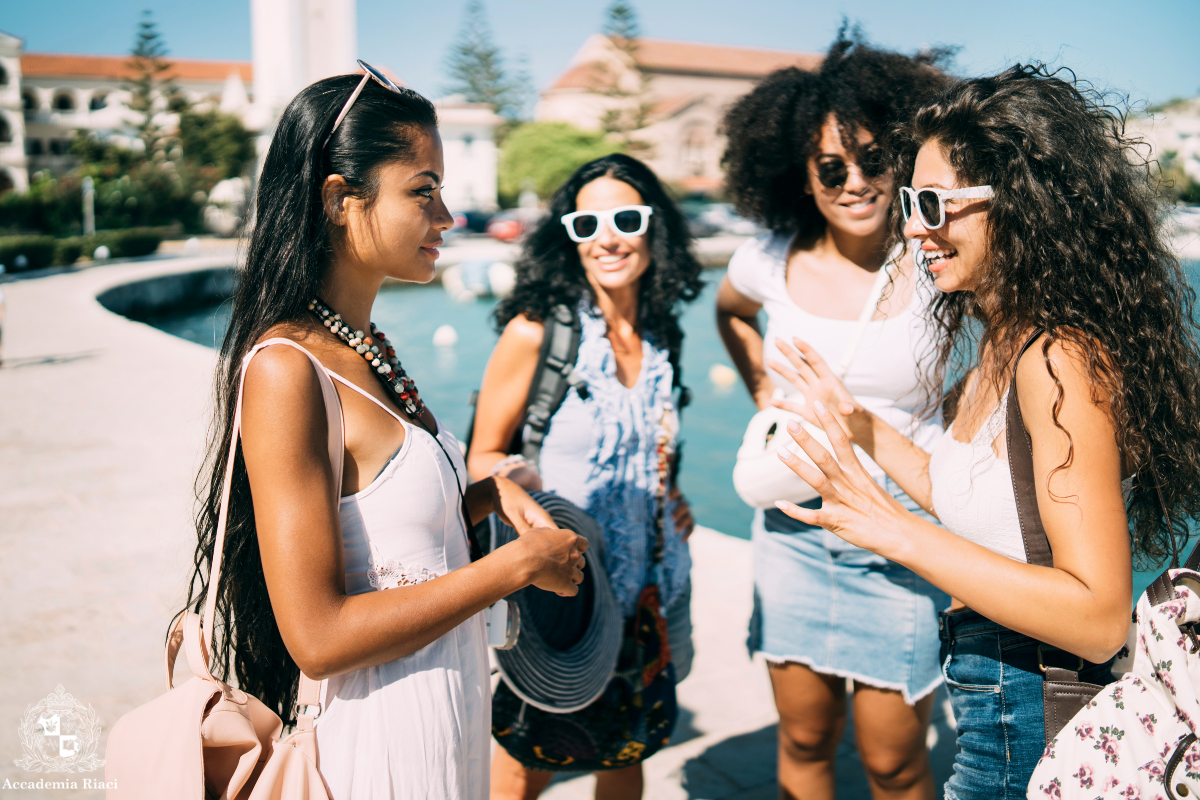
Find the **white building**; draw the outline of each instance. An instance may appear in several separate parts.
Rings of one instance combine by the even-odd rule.
[[[1169,159],[1180,166],[1184,173],[1200,184],[1200,97],[1174,102],[1152,114],[1131,118],[1127,125],[1129,133],[1143,137],[1151,147],[1151,158],[1165,161]]]
[[[68,152],[75,131],[83,130],[121,139],[135,149],[141,143],[132,133],[141,116],[128,108],[128,56],[26,53],[20,38],[0,32],[0,192],[26,189],[30,175],[45,168],[59,174],[77,165]],[[316,80],[336,74],[357,73],[355,0],[251,0],[253,62],[167,58],[172,68],[167,74],[189,100],[239,116],[247,127],[262,134],[259,153],[264,153],[279,115],[299,90]],[[487,106],[448,98],[437,103],[446,163],[446,201],[452,210],[496,208],[497,156],[493,133],[502,120]],[[179,121],[166,111],[163,99],[163,111],[155,121],[168,131]]]

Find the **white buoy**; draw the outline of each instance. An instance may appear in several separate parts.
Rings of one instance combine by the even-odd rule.
[[[200,252],[200,243],[199,239],[195,237],[191,237],[184,242],[184,253],[193,254]]]
[[[454,327],[448,324],[444,324],[436,329],[433,335],[433,345],[439,347],[450,347],[455,345],[458,340],[458,334]]]
[[[493,295],[500,298],[504,298],[511,294],[516,280],[515,271],[511,264],[504,262],[494,262],[487,268],[488,281]]]
[[[110,249],[105,245],[100,245],[93,253],[93,259],[98,260],[107,260],[110,256]]]
[[[732,368],[724,364],[716,363],[711,366],[709,372],[709,379],[711,383],[720,388],[729,388],[736,384],[738,377],[738,373]]]

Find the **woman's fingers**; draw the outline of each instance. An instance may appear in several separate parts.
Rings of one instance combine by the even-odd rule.
[[[814,410],[820,426],[829,438],[841,470],[857,468],[858,473],[866,474],[854,452],[853,447],[843,426],[819,400],[814,405]]]
[[[788,360],[803,379],[810,383],[815,383],[820,380],[820,376],[802,353],[782,339],[776,337],[775,342],[777,348]],[[801,340],[793,340],[798,342]]]
[[[766,364],[770,369],[774,370],[803,393],[807,394],[811,389],[810,385],[800,374],[790,367],[774,359],[767,359]]]
[[[832,371],[824,360],[815,349],[799,338],[793,338],[792,343],[803,358],[806,365],[820,378],[828,377],[833,375]]]
[[[824,498],[831,498],[836,494],[836,490],[826,473],[821,469],[814,467],[785,448],[780,448],[777,452],[777,457],[799,477],[807,483]],[[803,436],[809,436],[805,432]]]
[[[811,407],[807,403],[803,404],[797,403],[793,401],[772,399],[768,402],[775,407],[799,415],[807,421],[815,425],[820,425],[814,414]]]
[[[777,508],[790,517],[809,525],[813,526],[822,527],[821,520],[822,513],[820,509],[812,509],[804,508],[786,501],[777,501],[775,504]]]
[[[833,481],[843,477],[841,468],[837,460],[819,443],[798,422],[790,421],[787,426],[789,434],[814,463],[822,474]],[[801,473],[789,462],[785,460],[801,478],[813,485],[814,489],[821,491],[819,487]],[[795,461],[803,461],[792,456]]]

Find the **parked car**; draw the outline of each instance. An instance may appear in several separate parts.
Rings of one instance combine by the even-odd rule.
[[[502,211],[491,218],[486,227],[486,233],[490,236],[504,242],[514,242],[522,237],[547,213],[542,209],[517,208]]]
[[[763,229],[756,223],[746,219],[737,214],[732,203],[710,203],[703,207],[698,216],[699,221],[713,227],[721,233],[730,235],[751,236],[761,233]]]

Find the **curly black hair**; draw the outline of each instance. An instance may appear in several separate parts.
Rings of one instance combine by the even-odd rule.
[[[871,47],[863,41],[861,30],[844,25],[819,68],[811,72],[790,66],[773,72],[727,110],[722,127],[728,142],[722,161],[726,174],[726,192],[742,215],[776,231],[800,230],[803,235],[814,235],[824,229],[824,220],[808,190],[808,164],[829,116],[835,117],[846,151],[856,157],[860,154],[859,130],[867,130],[888,155],[892,152],[891,128],[908,118],[921,103],[941,90],[949,80],[939,67],[950,61],[954,48],[928,49],[912,57]]]
[[[686,219],[651,169],[639,160],[619,153],[593,160],[577,169],[551,198],[548,214],[531,233],[516,264],[516,282],[512,293],[498,304],[493,316],[500,331],[517,315],[524,314],[535,322],[547,319],[556,305],[565,304],[573,308],[585,296],[592,297],[592,291],[579,257],[577,244],[571,240],[560,217],[576,210],[576,197],[585,185],[601,177],[610,177],[632,186],[653,210],[648,231],[651,264],[640,280],[638,310],[640,332],[659,346],[667,349],[674,372],[674,385],[682,386],[679,358],[684,335],[678,320],[681,303],[696,300],[702,288],[701,267],[691,250],[692,242]]]
[[[1158,491],[1178,533],[1187,535],[1183,519],[1200,513],[1200,362],[1194,313],[1195,295],[1164,235],[1161,191],[1139,142],[1124,134],[1124,113],[1068,70],[1051,71],[1040,65],[1017,65],[996,76],[958,82],[921,110],[898,132],[897,180],[910,184],[917,152],[925,143],[939,144],[962,186],[991,185],[996,193],[988,208],[988,247],[977,288],[938,296],[929,311],[941,334],[934,358],[931,389],[940,389],[962,355],[983,366],[981,376],[1000,391],[1011,377],[1011,362],[1030,330],[1045,329],[1043,359],[1053,343],[1062,341],[1083,354],[1097,400],[1110,410],[1125,463],[1138,474],[1129,500],[1133,553],[1143,565],[1158,563],[1175,548],[1159,506]],[[1046,366],[1058,386],[1054,420],[1062,403],[1062,386],[1046,358]],[[903,224],[896,219],[892,235],[900,239]],[[1071,465],[1074,446],[1058,470]]]

